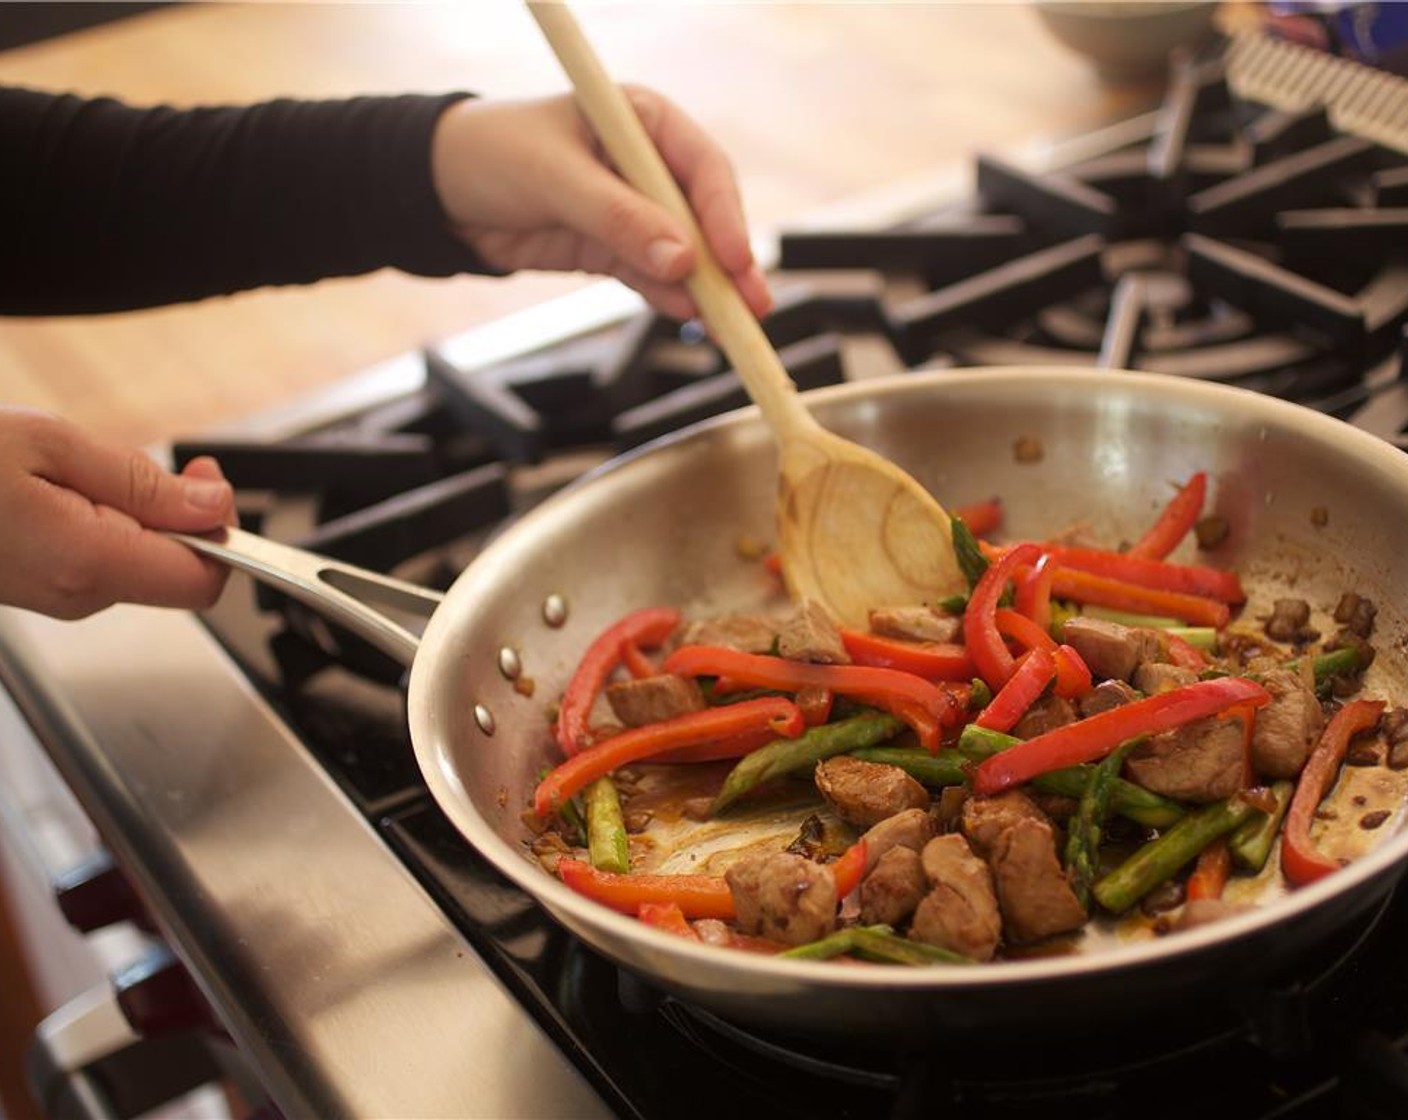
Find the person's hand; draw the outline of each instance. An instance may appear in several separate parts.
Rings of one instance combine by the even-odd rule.
[[[0,406],[0,602],[65,619],[81,618],[120,601],[200,609],[217,600],[229,570],[223,565],[197,556],[191,549],[152,530],[206,531],[234,521],[233,492],[212,458],[193,460],[179,476],[167,472],[140,451],[107,446],[67,421],[36,411]]]
[[[466,100],[449,107],[438,122],[432,146],[432,167],[436,189],[456,232],[488,265],[500,269],[578,270],[614,276],[634,288],[664,314],[683,321],[698,314],[682,281],[695,265],[696,252],[679,220],[629,186],[607,165],[594,136],[570,95],[514,103]],[[708,246],[756,316],[767,314],[773,304],[767,283],[753,257],[736,182],[728,159],[703,129],[680,109],[655,91],[627,86],[625,92],[691,205]]]

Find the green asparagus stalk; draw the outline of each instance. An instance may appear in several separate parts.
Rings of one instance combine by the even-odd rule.
[[[934,755],[921,748],[889,747],[867,747],[848,752],[850,756],[865,761],[899,767],[925,785],[935,788],[962,784],[968,779],[963,765],[969,760],[960,751],[944,748]]]
[[[861,958],[878,962],[919,966],[928,966],[938,964],[972,964],[972,959],[947,949],[897,936],[885,927],[856,927],[853,931],[853,954]]]
[[[959,517],[950,517],[953,548],[958,564],[968,581],[970,590],[975,587],[989,566],[976,539],[965,523]]]
[[[1289,807],[1294,789],[1294,783],[1289,780],[1280,780],[1271,785],[1271,793],[1276,803],[1274,811],[1248,820],[1233,833],[1228,845],[1234,862],[1239,866],[1253,873],[1259,873],[1265,866],[1285,815]]]
[[[1168,828],[1185,815],[1185,810],[1180,804],[1121,778],[1114,777],[1110,792],[1110,808],[1115,812],[1145,827],[1161,829]],[[1094,774],[1095,766],[1083,764],[1046,773],[1032,780],[1032,786],[1045,793],[1074,798],[1083,796]],[[968,724],[959,738],[958,750],[971,760],[980,761],[1021,741],[1015,737]]]
[[[1215,840],[1233,831],[1248,820],[1264,814],[1238,796],[1201,807],[1190,813],[1157,839],[1143,846],[1115,870],[1094,884],[1092,892],[1100,906],[1111,913],[1122,913],[1137,903],[1144,895],[1172,877],[1184,866]]]
[[[1136,742],[1132,740],[1119,747],[1094,767],[1094,771],[1080,798],[1077,812],[1069,824],[1065,856],[1071,887],[1083,906],[1090,909],[1090,888],[1097,874],[1099,852],[1105,820],[1109,812],[1114,784],[1125,757]]]
[[[827,960],[850,953],[854,947],[855,935],[858,927],[847,927],[820,939],[779,952],[777,956],[784,959]],[[886,929],[890,927],[879,927]]]
[[[885,713],[869,711],[845,720],[813,727],[795,739],[781,739],[747,755],[729,773],[711,807],[710,815],[717,814],[756,787],[773,779],[814,765],[818,762],[836,755],[875,745],[893,737],[904,729],[904,723]]]
[[[1087,605],[1080,611],[1084,616],[1118,623],[1130,627],[1160,630],[1182,638],[1199,649],[1213,649],[1216,643],[1217,630],[1212,627],[1193,627],[1185,625],[1182,620],[1169,617],[1131,613],[1109,608]]]
[[[619,796],[610,776],[603,776],[586,787],[583,794],[585,806],[586,830],[590,862],[596,868],[621,874],[629,873],[629,845]]]

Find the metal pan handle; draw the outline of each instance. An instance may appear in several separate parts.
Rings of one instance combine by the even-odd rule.
[[[342,624],[405,666],[410,666],[420,643],[420,636],[397,619],[397,615],[425,623],[444,599],[443,594],[294,547],[281,544],[231,526],[204,536],[171,532],[166,534],[204,555],[216,558],[287,594],[335,622]]]

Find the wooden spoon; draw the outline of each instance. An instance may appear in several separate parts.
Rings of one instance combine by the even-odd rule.
[[[967,582],[954,555],[949,516],[920,484],[882,456],[822,429],[807,410],[755,317],[707,248],[690,207],[623,91],[611,80],[566,4],[532,0],[527,4],[575,89],[580,108],[625,181],[681,219],[698,249],[698,265],[685,283],[712,335],[724,351],[779,446],[780,475],[777,514],[782,569],[792,598],[821,603],[839,623],[865,627],[870,608],[931,602],[967,590]]]

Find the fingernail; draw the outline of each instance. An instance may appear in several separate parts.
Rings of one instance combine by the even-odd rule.
[[[184,493],[187,503],[193,507],[204,510],[217,510],[227,504],[230,493],[229,484],[222,481],[199,479],[183,479]]]
[[[648,247],[647,254],[657,279],[669,279],[675,277],[676,267],[681,257],[686,251],[686,246],[678,241],[666,238],[654,240]]]

